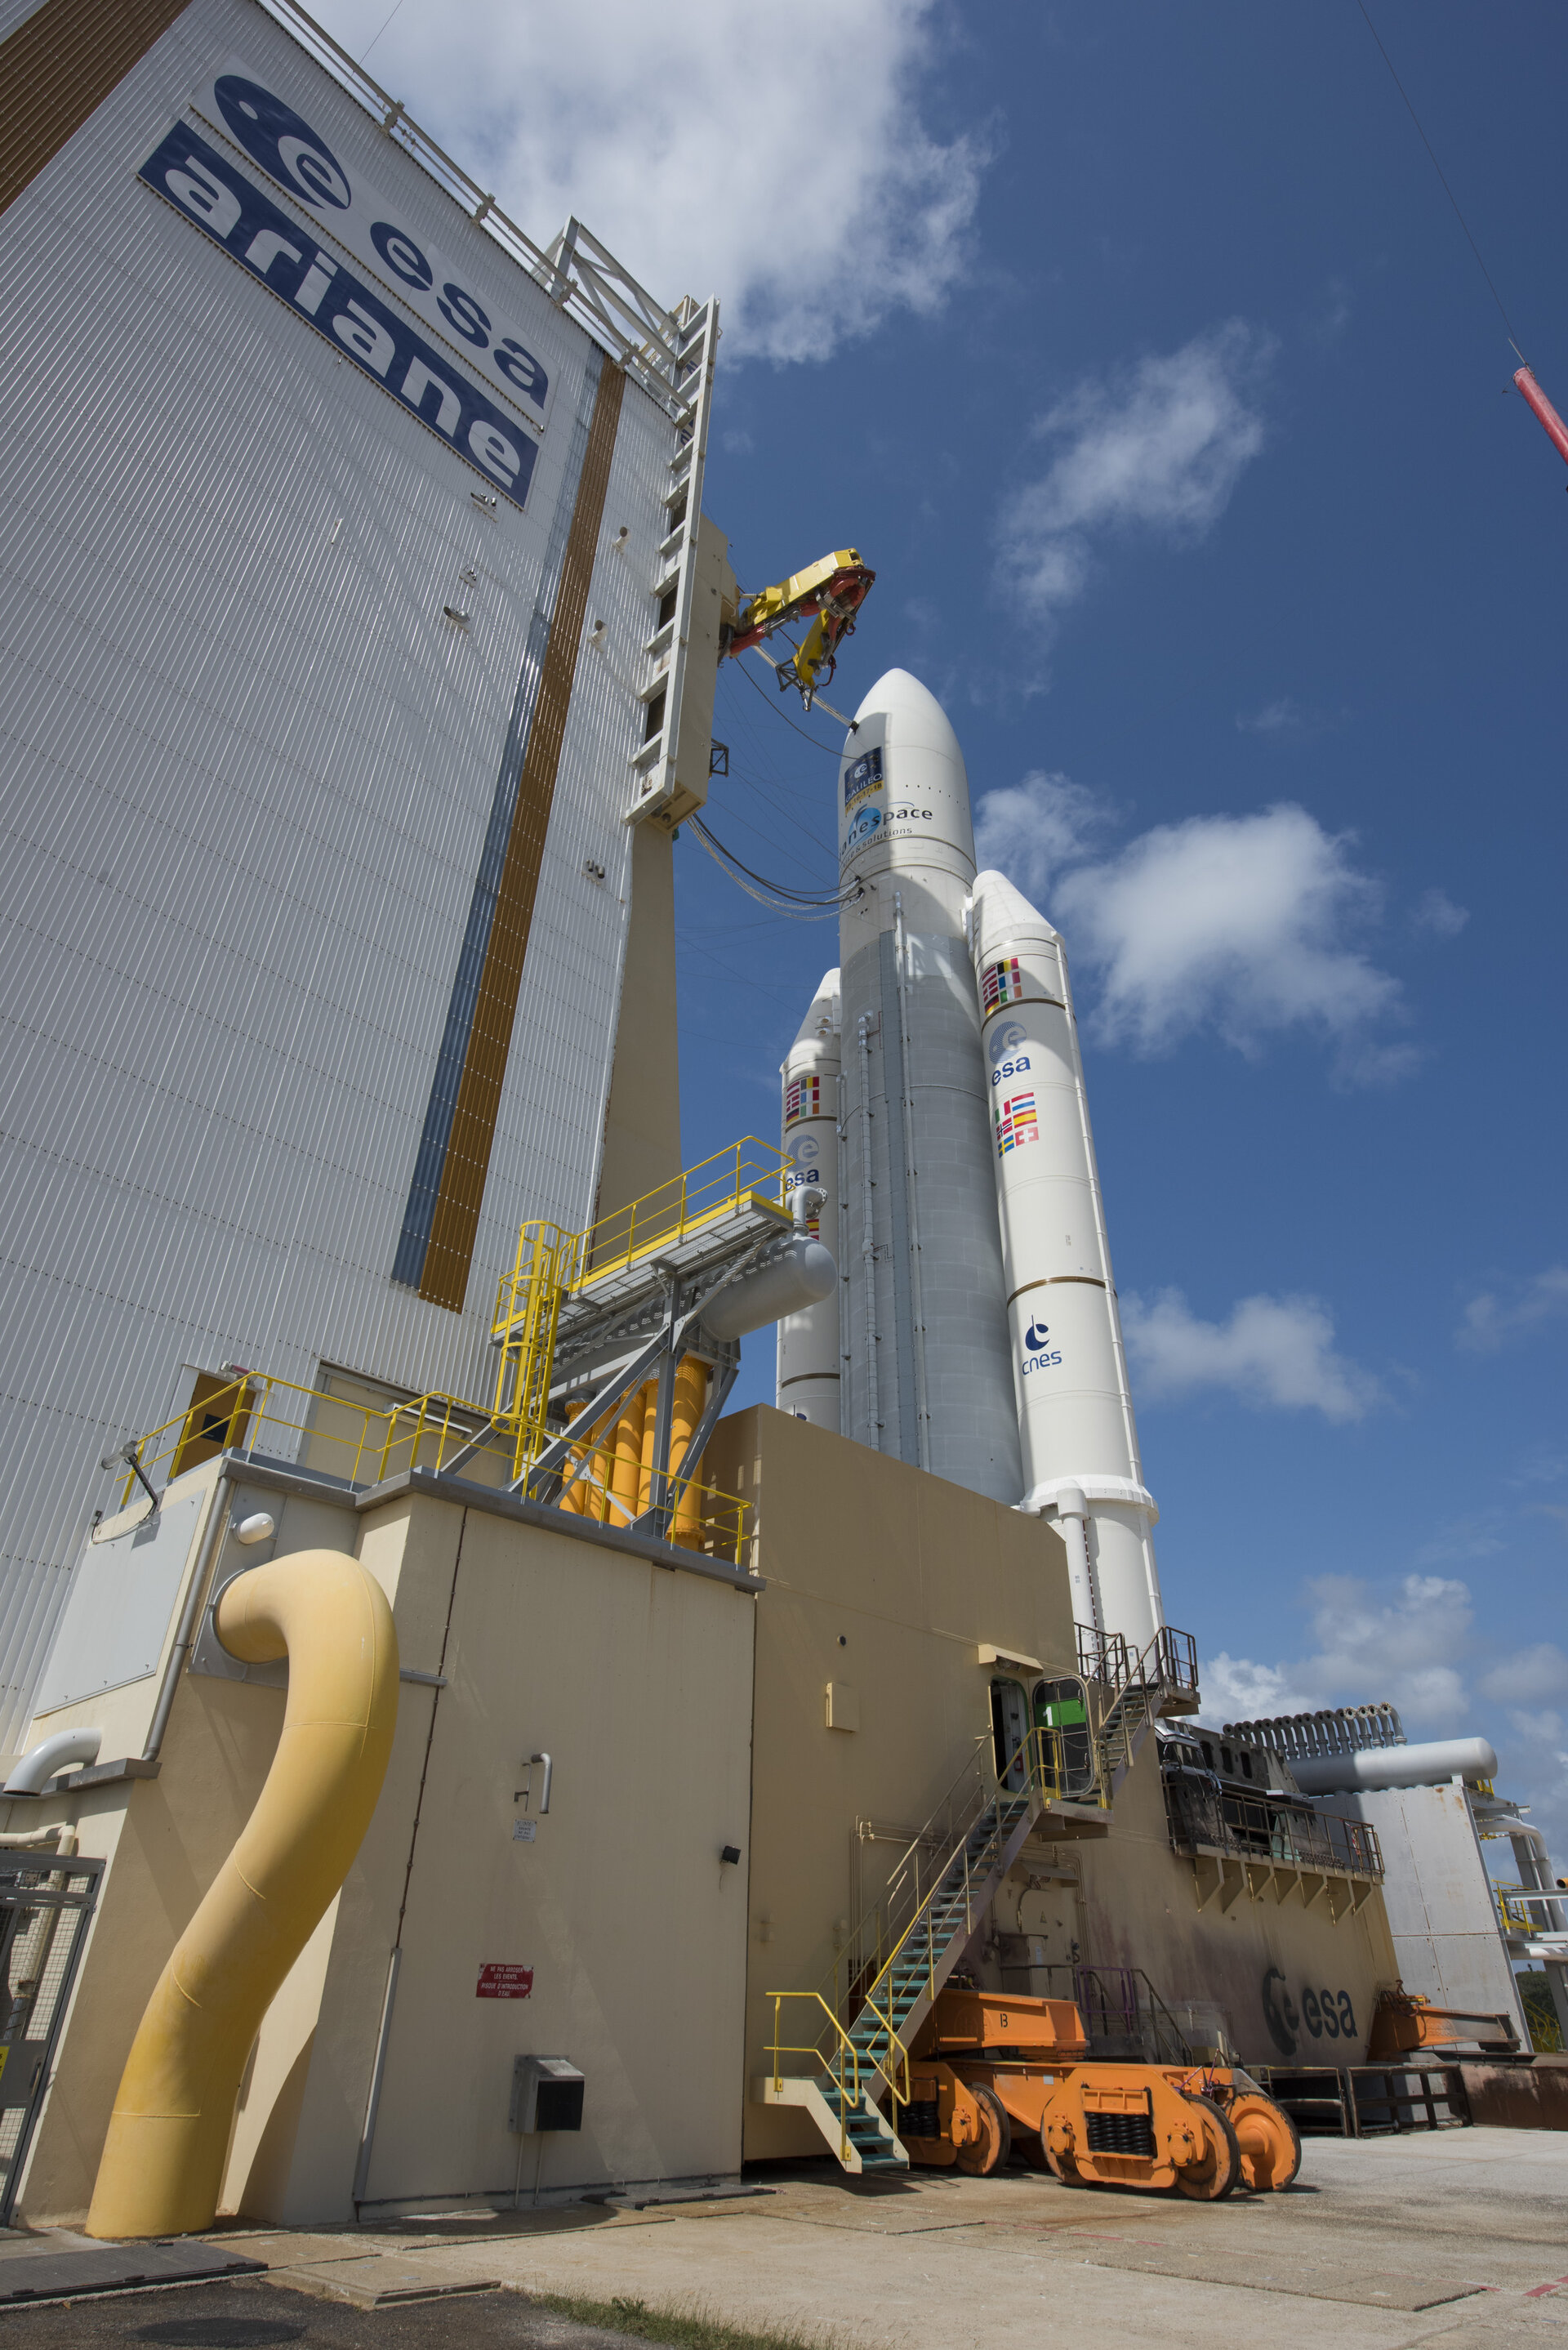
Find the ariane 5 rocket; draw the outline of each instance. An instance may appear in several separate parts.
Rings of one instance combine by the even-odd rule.
[[[1054,1523],[1065,1545],[1077,1622],[1141,1649],[1163,1620],[1149,1528],[1158,1513],[1144,1487],[1064,955],[1059,936],[1001,873],[976,874],[967,775],[953,729],[935,698],[908,672],[893,670],[866,695],[846,741],[839,775],[840,971],[826,974],[784,1066],[784,1142],[791,1182],[820,1191],[821,1234],[838,1258],[838,1292],[779,1325],[779,1408]]]

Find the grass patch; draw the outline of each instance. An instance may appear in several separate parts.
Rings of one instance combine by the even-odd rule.
[[[834,2350],[829,2338],[797,2327],[751,2329],[705,2311],[701,2306],[660,2306],[639,2298],[617,2296],[607,2301],[576,2295],[530,2293],[529,2298],[540,2305],[579,2323],[654,2343],[674,2345],[674,2350]]]

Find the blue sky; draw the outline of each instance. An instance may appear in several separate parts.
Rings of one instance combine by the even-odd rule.
[[[854,544],[879,577],[830,697],[844,708],[896,662],[942,696],[964,744],[983,842],[1063,929],[1084,1014],[1088,1078],[1169,1617],[1199,1636],[1211,1713],[1391,1697],[1415,1736],[1483,1731],[1568,1868],[1568,1434],[1563,1425],[1568,1246],[1563,1232],[1563,665],[1568,473],[1517,396],[1503,321],[1354,0],[1314,9],[1119,0],[949,10],[881,0],[805,25],[691,0],[465,14],[405,0],[369,62],[542,238],[573,208],[665,297],[717,290],[730,324],[706,497],[748,586]],[[1376,18],[1543,384],[1568,411],[1561,224],[1568,213],[1568,23],[1559,9],[1375,0]],[[776,1066],[836,944],[833,924],[774,920],[721,877],[688,830],[678,849],[686,1156],[777,1125]],[[779,880],[831,882],[833,768],[733,667],[722,680],[716,731],[732,751],[708,816],[729,847]],[[359,49],[386,11],[346,0],[327,21]],[[742,1396],[771,1396],[771,1348],[751,1343]]]

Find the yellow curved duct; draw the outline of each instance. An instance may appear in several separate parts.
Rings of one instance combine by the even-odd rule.
[[[146,2009],[123,2072],[86,2228],[96,2238],[156,2238],[203,2230],[213,2222],[243,2066],[269,2003],[348,1872],[381,1791],[397,1716],[399,1650],[391,1613],[381,1587],[356,1560],[335,1551],[298,1552],[241,1575],[225,1588],[215,1622],[224,1648],[249,1663],[289,1658],[288,1699],[277,1752],[251,1817],[168,1960]]]

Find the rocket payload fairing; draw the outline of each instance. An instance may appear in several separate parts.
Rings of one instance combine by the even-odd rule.
[[[839,1190],[840,1051],[839,972],[826,972],[782,1068],[784,1082],[783,1148],[786,1155],[785,1192],[791,1201],[798,1191],[821,1191],[821,1201],[806,1217],[807,1229],[823,1241],[843,1265]],[[779,1409],[837,1432],[841,1426],[841,1281],[836,1280],[830,1295],[784,1318],[778,1325],[777,1401]]]
[[[963,914],[975,873],[967,775],[958,742],[940,705],[913,676],[893,670],[862,701],[841,762],[839,793],[840,942],[843,1080],[840,1271],[845,1299],[841,1432],[1002,1502],[1017,1501],[1022,1477],[997,1219],[989,1206],[991,1139],[986,1076]]]
[[[1144,1486],[1064,956],[1056,932],[1000,873],[975,874],[967,775],[959,744],[940,705],[914,678],[894,670],[865,697],[846,743],[839,777],[841,967],[826,975],[784,1066],[787,1184],[821,1189],[820,1230],[838,1258],[838,1291],[779,1325],[779,1407],[1024,1511],[1052,1517],[1065,1546],[1076,1621],[1141,1649],[1164,1621],[1149,1530],[1158,1512]]]
[[[1144,1485],[1065,959],[1057,933],[1002,874],[978,876],[970,921],[995,1124],[994,1178],[1003,1253],[1011,1350],[1017,1388],[1026,1511],[1054,1513],[1068,1551],[1077,1620],[1143,1647],[1163,1621],[1149,1528],[1158,1512]]]

